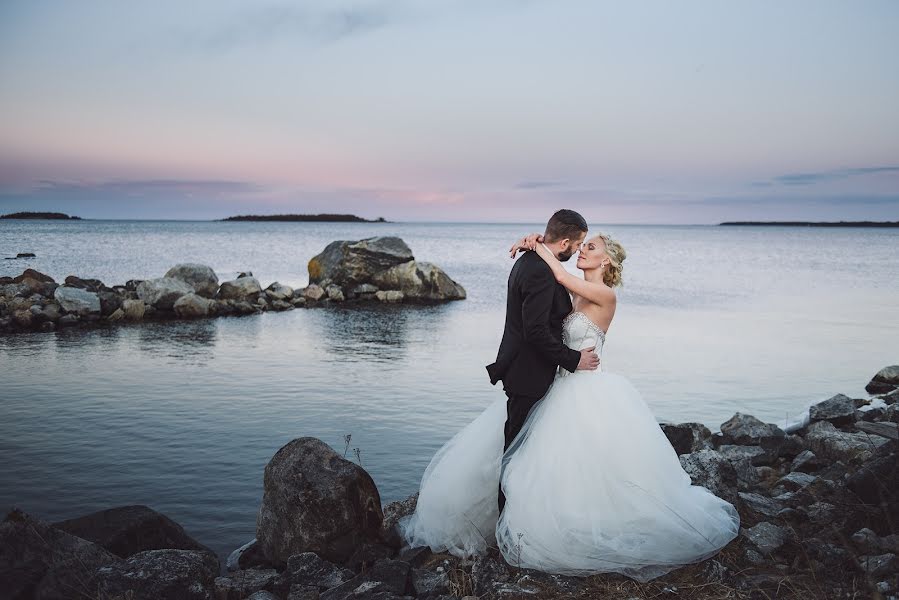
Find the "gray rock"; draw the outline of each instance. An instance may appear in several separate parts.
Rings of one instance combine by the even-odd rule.
[[[325,296],[325,290],[321,287],[315,284],[311,284],[307,286],[303,292],[303,298],[308,301],[317,301],[321,299]]]
[[[856,411],[856,402],[852,399],[842,394],[837,395],[811,406],[809,410],[809,417],[811,422],[826,420],[836,425],[848,424],[854,422]]]
[[[194,293],[189,293],[176,300],[173,306],[174,313],[182,318],[199,318],[208,317],[215,302]]]
[[[250,569],[236,571],[227,575],[215,578],[214,583],[216,600],[244,600],[247,595],[262,591],[272,592],[279,581],[279,573],[274,569]]]
[[[158,310],[163,310],[168,311],[172,310],[174,303],[181,297],[194,291],[192,286],[178,279],[168,278],[165,277],[161,278],[153,279],[142,281],[137,287],[136,293],[139,299]]]
[[[371,569],[357,576],[343,584],[321,594],[320,600],[346,600],[350,598],[388,598],[391,596],[383,596],[377,595],[387,593],[403,597],[408,592],[412,591],[411,580],[411,568],[409,564],[401,561],[387,559],[379,561],[373,565]]]
[[[294,294],[294,290],[291,286],[284,285],[278,282],[274,282],[266,288],[265,293],[274,300],[287,301],[291,300]]]
[[[146,305],[142,300],[132,299],[127,299],[123,301],[121,310],[123,311],[125,320],[132,321],[141,321],[144,317],[146,310]]]
[[[863,556],[859,557],[859,563],[864,571],[872,577],[895,576],[899,569],[899,563],[895,554],[888,553],[886,554],[871,556]]]
[[[318,588],[314,587],[298,585],[292,585],[287,600],[319,600],[320,596]]]
[[[865,389],[872,394],[885,394],[899,388],[899,365],[895,365],[885,367],[878,372],[867,385]]]
[[[160,549],[178,549],[204,551],[214,555],[213,551],[189,536],[179,524],[166,516],[144,505],[130,505],[99,511],[80,517],[54,523],[54,527],[99,545],[119,557],[126,558],[142,551]]]
[[[746,415],[738,412],[731,419],[721,424],[721,433],[734,444],[743,445],[759,445],[764,438],[783,438],[786,434],[776,425],[765,423],[751,415]]]
[[[674,449],[678,455],[687,454],[700,450],[712,447],[710,441],[711,435],[710,430],[702,424],[698,423],[689,423],[671,424],[663,423],[660,426]]]
[[[160,549],[140,552],[123,561],[97,569],[97,591],[105,597],[122,596],[128,595],[129,600],[157,600],[163,598],[170,600],[213,600],[215,591],[214,581],[219,571],[218,559],[208,553],[188,550]]]
[[[328,298],[333,301],[337,302],[341,302],[345,300],[345,297],[342,290],[339,286],[333,284],[326,287],[326,291]]]
[[[261,590],[263,591],[258,591],[246,597],[246,600],[282,600],[276,596],[269,591]],[[315,598],[309,600],[317,600],[317,593]],[[294,598],[291,595],[291,600]]]
[[[839,512],[836,506],[827,502],[817,501],[806,507],[799,507],[805,513],[810,521],[817,524],[826,524],[831,525],[835,517]]]
[[[789,540],[789,532],[784,528],[780,527],[768,522],[762,522],[750,528],[742,530],[742,534],[761,554],[772,554],[781,548]]]
[[[885,404],[890,405],[896,404],[899,400],[899,389],[896,389],[891,392],[882,395],[881,398]]]
[[[116,292],[105,290],[98,291],[98,296],[100,300],[101,310],[101,315],[106,316],[110,315],[121,307],[123,298]]]
[[[443,271],[435,265],[425,262],[410,261],[393,267],[385,271],[375,274],[372,279],[373,283],[381,289],[402,291],[405,300],[434,302],[466,299],[466,293],[463,287],[453,280]]]
[[[62,327],[68,326],[72,326],[78,323],[79,319],[77,315],[73,314],[67,314],[60,317],[58,321],[58,325]]]
[[[355,576],[353,572],[348,569],[340,567],[323,559],[313,552],[305,552],[291,556],[288,560],[285,574],[289,579],[292,585],[299,585],[307,587],[315,587],[322,591],[336,587],[345,583]]]
[[[471,570],[471,577],[474,594],[481,597],[495,593],[497,588],[510,581],[511,575],[507,566],[504,562],[495,559],[488,555],[479,555],[474,558]]]
[[[718,448],[718,452],[728,460],[734,463],[745,460],[756,466],[766,465],[771,463],[772,459],[765,450],[758,446],[748,446],[736,445],[723,445]]]
[[[851,536],[853,543],[855,543],[865,554],[874,553],[881,550],[880,538],[875,532],[867,528],[863,528]]]
[[[219,280],[212,268],[201,264],[191,263],[183,263],[174,266],[166,272],[165,277],[170,278],[178,279],[190,285],[196,294],[205,298],[214,298],[219,286]]]
[[[382,290],[375,293],[375,298],[381,302],[388,303],[399,303],[403,302],[404,298],[404,294],[400,291],[392,290],[386,291]]]
[[[274,300],[272,303],[272,309],[280,311],[293,310],[295,306],[290,302],[279,300]]]
[[[781,488],[781,486],[790,491],[795,491],[806,487],[817,482],[820,478],[801,472],[791,472],[786,475],[777,481],[776,486]]]
[[[16,599],[65,600],[82,596],[90,597],[95,588],[95,573],[98,568],[116,563],[120,559],[98,545],[55,528],[20,511],[12,510],[0,525],[0,595],[6,598]]]
[[[281,448],[266,466],[264,477],[264,496],[257,518],[257,540],[266,557],[277,565],[286,563],[292,555],[304,552],[313,552],[330,561],[339,563],[347,560],[358,546],[365,542],[379,542],[383,517],[378,491],[369,474],[361,467],[343,458],[326,444],[318,439],[306,437],[295,439]],[[302,503],[297,503],[297,498],[302,498]]]
[[[436,572],[424,569],[413,569],[412,574],[412,585],[417,596],[424,597],[447,594],[450,594],[450,583],[446,572]]]
[[[807,449],[795,457],[790,466],[790,471],[795,471],[808,472],[816,470],[820,466],[814,453]]]
[[[308,263],[309,279],[310,283],[319,283],[329,281],[340,286],[350,288],[361,283],[370,283],[374,275],[397,265],[413,261],[414,258],[410,249],[399,237],[375,237],[356,241],[335,241],[328,245],[322,253],[312,258]]]
[[[739,499],[736,492],[737,482],[737,474],[733,466],[724,456],[713,450],[702,450],[688,454],[684,454],[679,457],[682,466],[691,478],[693,484],[705,487],[718,496],[737,506]]]
[[[364,283],[356,286],[351,289],[351,295],[362,297],[374,295],[378,291],[378,287],[372,284],[368,283]]]
[[[839,460],[844,462],[857,461],[863,461],[871,457],[877,447],[887,442],[885,438],[859,433],[846,432],[839,430],[829,421],[817,421],[808,427],[805,438],[811,449],[818,457],[834,461]]]
[[[752,492],[741,492],[738,494],[745,512],[756,519],[773,518],[777,516],[786,507],[782,503],[766,496]]]
[[[101,310],[100,300],[97,293],[78,288],[61,286],[54,291],[54,298],[65,312],[81,315],[93,313],[100,314]]]
[[[251,302],[255,302],[262,293],[262,289],[259,283],[255,278],[251,277],[240,277],[234,280],[223,282],[220,287],[216,297],[219,299],[225,299]]]
[[[295,297],[289,302],[295,307],[305,307],[307,301],[305,297],[299,296],[301,297]]]

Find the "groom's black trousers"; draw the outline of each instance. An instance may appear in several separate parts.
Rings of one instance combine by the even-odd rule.
[[[507,391],[507,418],[504,428],[504,452],[508,449],[514,439],[521,430],[531,409],[542,398],[513,394]],[[500,482],[499,486],[498,503],[499,511],[502,512],[505,504],[505,496]]]

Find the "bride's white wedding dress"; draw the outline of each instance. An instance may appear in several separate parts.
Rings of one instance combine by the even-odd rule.
[[[709,558],[738,535],[740,518],[732,505],[702,487],[694,486],[644,400],[626,378],[599,370],[570,373],[562,368],[543,399],[532,409],[522,429],[504,455],[502,449],[506,406],[505,397],[490,405],[437,452],[423,475],[416,512],[400,521],[400,530],[409,546],[426,546],[464,557],[485,552],[487,547],[497,545],[508,564],[554,573],[582,575],[614,571],[644,582],[681,566]],[[595,346],[599,353],[606,335],[582,312],[572,312],[563,324],[563,343],[576,350]],[[506,500],[503,514],[498,516],[496,483],[501,478]]]

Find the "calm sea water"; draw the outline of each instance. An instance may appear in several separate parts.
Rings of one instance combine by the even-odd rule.
[[[93,221],[71,222],[0,221],[0,256],[33,251],[37,259],[0,261],[0,275],[16,275],[29,266],[61,280],[70,273],[118,285],[129,279],[159,277],[179,261],[211,265],[223,280],[250,269],[265,286],[275,280],[298,287],[306,283],[306,262],[332,240],[385,235],[402,236],[419,259],[437,263],[468,290],[468,300],[441,306],[311,309],[196,322],[136,324],[97,329],[0,336],[0,508],[19,506],[47,520],[59,520],[118,505],[144,503],[168,515],[223,556],[253,536],[265,464],[279,447],[298,436],[318,436],[343,453],[345,435],[377,483],[385,503],[413,493],[433,451],[491,402],[504,395],[489,384],[484,366],[493,360],[502,332],[506,278],[512,263],[505,251],[513,241],[539,225],[234,223]],[[661,421],[700,421],[715,429],[737,410],[770,421],[794,418],[812,403],[839,392],[863,398],[863,386],[878,368],[899,362],[899,231],[858,229],[593,226],[616,236],[629,251],[619,306],[603,356],[604,369],[629,376]]]

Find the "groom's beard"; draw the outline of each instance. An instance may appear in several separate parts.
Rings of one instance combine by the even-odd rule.
[[[564,251],[560,251],[557,255],[558,260],[562,262],[566,262],[573,256],[574,252],[573,248],[569,248],[569,249]]]

